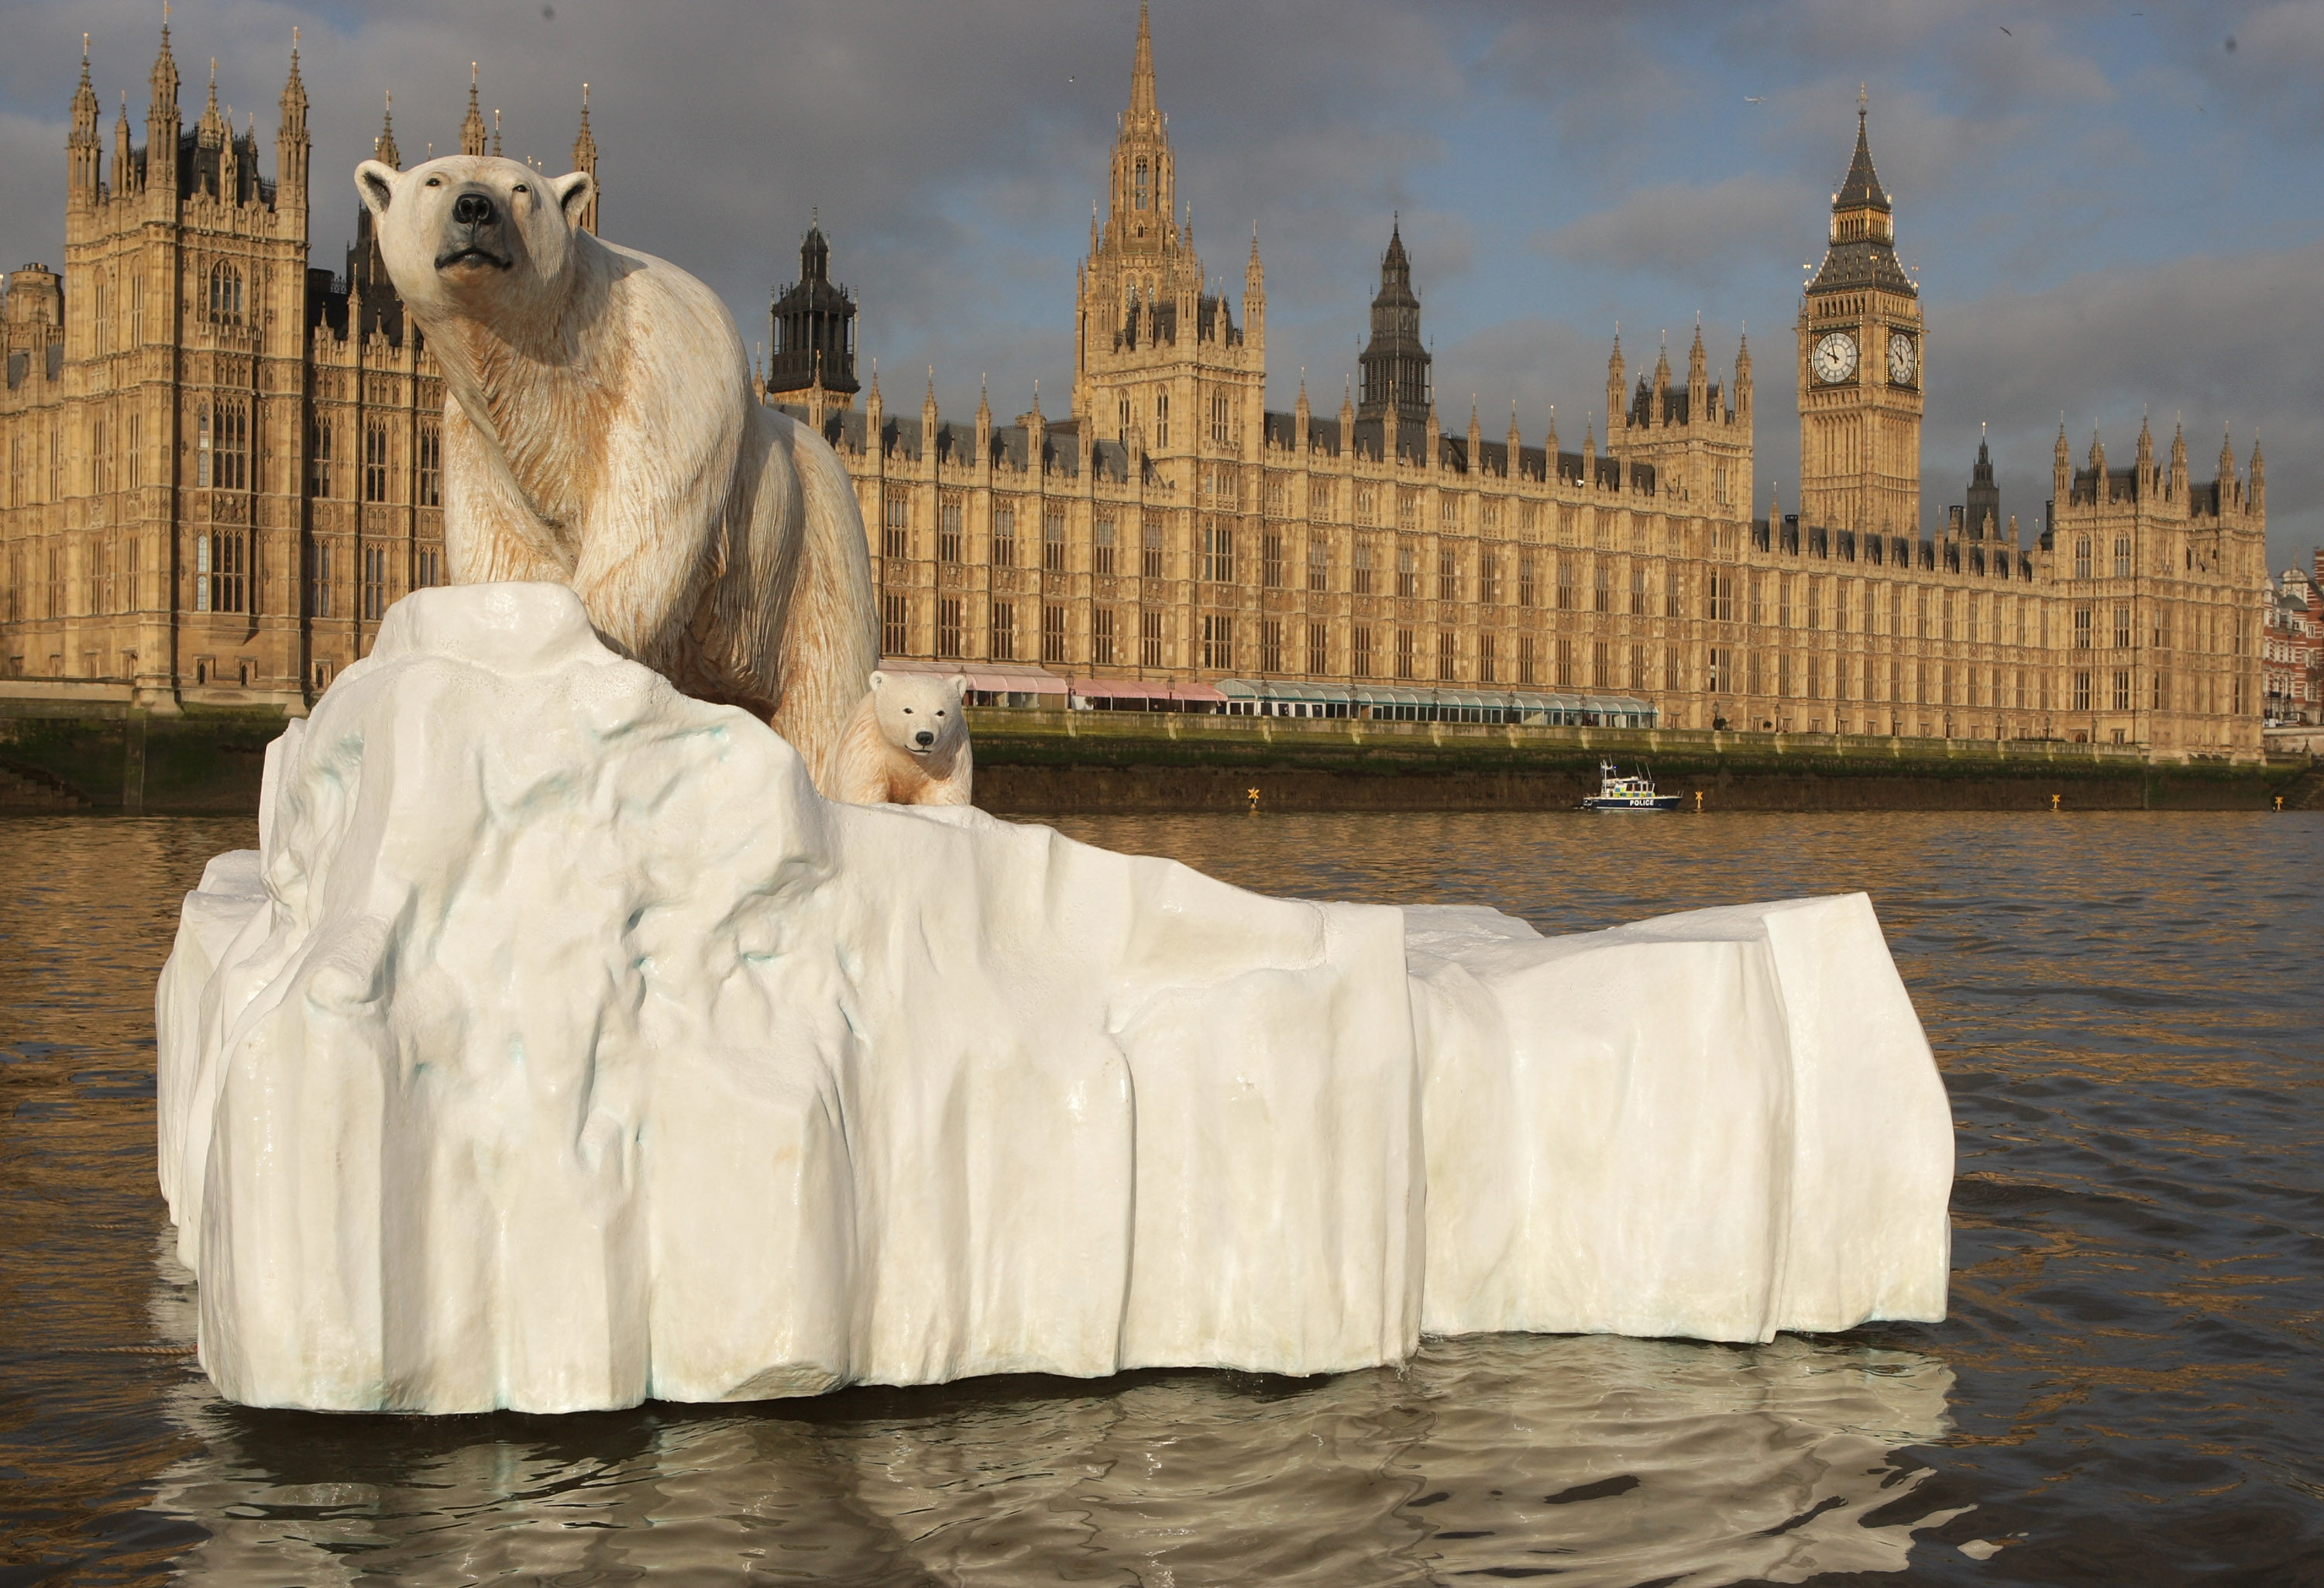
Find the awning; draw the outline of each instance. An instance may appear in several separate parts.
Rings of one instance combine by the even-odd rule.
[[[1068,692],[1068,681],[1035,666],[907,658],[882,659],[878,666],[881,671],[966,677],[970,690],[995,694],[1011,693],[1062,696]]]

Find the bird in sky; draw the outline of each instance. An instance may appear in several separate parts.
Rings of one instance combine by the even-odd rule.
[[[1755,97],[1746,96],[1745,102],[1752,104],[1758,104],[1763,102],[1763,97]]]
[[[2014,33],[2005,26],[2000,26],[2000,31],[2006,34],[2014,37]]]

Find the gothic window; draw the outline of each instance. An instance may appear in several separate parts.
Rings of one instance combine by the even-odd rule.
[[[1612,688],[1611,666],[1609,642],[1602,641],[1592,642],[1592,688]]]
[[[1065,509],[1061,506],[1049,506],[1045,512],[1043,539],[1043,567],[1045,571],[1062,572],[1066,569],[1066,522]]]
[[[2127,605],[2116,606],[2115,611],[2114,641],[2115,647],[2119,650],[2131,649],[2133,627],[2133,609]]]
[[[1234,531],[1222,521],[1211,520],[1205,531],[1204,578],[1215,583],[1232,583],[1235,578],[1235,555]]]
[[[1329,553],[1327,544],[1321,535],[1311,537],[1308,548],[1307,576],[1307,588],[1314,592],[1328,591]]]
[[[213,478],[213,418],[210,404],[205,401],[197,406],[197,456],[196,484],[198,487],[209,487]]]
[[[2080,651],[2090,649],[2092,645],[2092,611],[2089,606],[2076,608],[2073,614],[2073,649]]]
[[[440,432],[437,425],[428,424],[420,427],[418,439],[417,504],[425,507],[441,507],[441,449]]]
[[[964,655],[964,601],[958,597],[942,597],[937,602],[936,655],[942,658],[958,658]]]
[[[1643,562],[1634,561],[1630,568],[1629,611],[1632,615],[1644,616],[1647,612],[1647,599],[1646,569]]]
[[[890,490],[884,495],[881,536],[881,554],[883,559],[900,559],[909,558],[908,519],[908,500],[901,490]]]
[[[1663,652],[1664,666],[1663,669],[1664,679],[1663,687],[1665,691],[1675,692],[1681,689],[1681,651],[1677,646],[1665,646]]]
[[[1119,434],[1120,439],[1126,442],[1130,436],[1131,422],[1131,401],[1126,394],[1119,400]],[[1135,291],[1134,286],[1130,291],[1132,302],[1134,307]]]
[[[1480,602],[1489,605],[1498,605],[1501,599],[1500,578],[1500,559],[1498,552],[1489,549],[1481,551],[1480,557],[1478,597]]]
[[[333,491],[331,479],[334,443],[334,426],[328,419],[317,418],[310,427],[308,488],[310,497],[328,498]]]
[[[1213,395],[1211,400],[1211,439],[1215,444],[1226,444],[1230,439],[1230,420],[1231,407],[1229,399],[1224,393]]]
[[[1101,516],[1094,522],[1093,532],[1093,572],[1099,575],[1113,575],[1116,571],[1116,520],[1111,516]]]
[[[1098,666],[1111,666],[1116,664],[1116,614],[1113,610],[1102,608],[1092,612],[1092,664]]]
[[[383,618],[390,599],[388,586],[388,553],[385,546],[367,546],[362,549],[361,566],[360,614],[364,621],[376,622]]]
[[[222,261],[213,265],[208,277],[208,318],[213,323],[240,325],[244,320],[244,281],[239,268],[231,263]]]
[[[90,485],[93,494],[101,494],[112,488],[108,475],[107,433],[104,417],[97,416],[91,420],[90,448]]]
[[[308,548],[307,614],[309,618],[327,619],[332,616],[331,546],[328,542],[316,541]]]
[[[1557,560],[1556,577],[1557,580],[1556,606],[1562,610],[1574,609],[1576,600],[1574,577],[1575,572],[1572,559],[1561,557]]]
[[[2114,576],[2119,578],[2132,577],[2132,540],[2127,534],[2116,536],[2114,546]]]
[[[1351,586],[1354,595],[1366,596],[1372,594],[1372,549],[1368,541],[1359,541],[1353,549]]]
[[[1134,190],[1136,210],[1144,211],[1149,209],[1150,177],[1148,162],[1145,158],[1139,158],[1135,163]]]
[[[384,503],[388,501],[388,464],[389,439],[387,426],[383,420],[374,420],[365,427],[363,474],[363,500],[368,503]]]
[[[1013,567],[1015,563],[1015,508],[1010,505],[995,504],[992,510],[991,543],[991,564],[996,567]]]
[[[1156,447],[1166,448],[1169,445],[1169,400],[1167,392],[1157,392],[1156,398]]]
[[[131,281],[130,343],[133,346],[142,344],[144,337],[144,280],[142,272],[133,274]]]
[[[1328,626],[1322,622],[1310,622],[1307,630],[1307,670],[1312,675],[1326,674],[1329,670]]]
[[[2087,579],[2092,577],[2092,551],[2090,539],[2087,536],[2080,536],[2076,539],[2074,546],[2074,578]]]
[[[1574,683],[1573,642],[1570,638],[1560,637],[1556,642],[1554,682],[1561,687],[1572,687]]]
[[[1449,548],[1440,548],[1438,575],[1438,599],[1442,601],[1458,601],[1461,597],[1461,581],[1457,550]]]
[[[883,593],[881,598],[881,654],[886,657],[900,656],[907,651],[908,642],[908,597],[899,593]]]
[[[1642,644],[1633,644],[1630,648],[1628,668],[1628,687],[1635,690],[1643,690],[1651,688],[1647,675],[1646,648]]]
[[[940,562],[947,565],[959,563],[962,559],[962,525],[963,503],[959,495],[947,495],[940,501],[937,555]]]
[[[1144,611],[1139,614],[1139,665],[1149,669],[1164,667],[1164,614],[1158,611]]]
[[[442,585],[442,553],[438,548],[421,548],[416,554],[413,585],[415,588],[432,588]]]
[[[1530,608],[1536,605],[1538,597],[1536,558],[1529,552],[1521,552],[1518,559],[1517,603],[1520,607]]]
[[[1409,680],[1416,677],[1414,632],[1411,628],[1398,628],[1396,632],[1396,677],[1400,679]]]
[[[993,602],[991,610],[991,630],[990,656],[992,660],[1013,660],[1015,650],[1015,614],[1013,602]]]
[[[1268,588],[1280,588],[1284,583],[1283,538],[1280,532],[1271,527],[1262,537],[1262,583]]]
[[[1535,635],[1527,634],[1519,636],[1518,648],[1518,683],[1530,685],[1539,682],[1538,672],[1537,644]]]
[[[1496,681],[1496,637],[1488,632],[1478,635],[1478,681],[1481,683],[1492,683]]]
[[[239,531],[221,531],[197,536],[196,594],[197,610],[229,613],[247,612],[246,540]]]
[[[1682,615],[1683,599],[1683,585],[1682,575],[1676,568],[1666,565],[1664,571],[1664,615],[1668,618],[1677,618]]]
[[[1225,671],[1234,669],[1234,618],[1230,614],[1206,614],[1202,620],[1203,666],[1206,669]]]
[[[1158,515],[1148,514],[1143,521],[1141,534],[1141,576],[1155,580],[1164,577],[1164,550],[1162,524]]]
[[[1065,663],[1068,661],[1067,610],[1063,604],[1046,604],[1042,611],[1042,660],[1046,663]]]
[[[1441,681],[1457,680],[1457,636],[1452,631],[1440,631],[1437,639],[1437,679]]]
[[[1416,598],[1418,594],[1418,579],[1415,552],[1409,544],[1398,543],[1396,556],[1396,594],[1402,598]]]
[[[1593,570],[1593,582],[1592,610],[1600,613],[1612,612],[1612,568],[1609,559],[1599,559]]]
[[[1351,670],[1353,676],[1361,678],[1372,676],[1372,632],[1369,625],[1356,625],[1351,632]]]

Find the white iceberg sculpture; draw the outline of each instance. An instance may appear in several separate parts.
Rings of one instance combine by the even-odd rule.
[[[1119,855],[969,810],[826,804],[786,743],[741,711],[696,702],[602,647],[564,586],[502,584],[422,590],[392,610],[373,651],[269,750],[259,851],[218,856],[191,896],[158,992],[161,1180],[200,1294],[200,1359],[225,1396],[249,1404],[355,1409],[546,1411],[813,1393],[852,1380],[908,1384],[1009,1371],[1091,1376],[1145,1365],[1218,1365],[1304,1375],[1400,1360],[1427,1333],[1548,1329],[1765,1341],[1778,1331],[1943,1316],[1950,1117],[1925,1040],[1862,895],[1708,911],[1554,940],[1494,911],[1310,903],[1257,897],[1161,859]]]

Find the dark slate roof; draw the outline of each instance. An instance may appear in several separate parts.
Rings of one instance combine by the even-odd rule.
[[[1832,245],[1807,291],[1813,294],[1840,290],[1877,288],[1915,298],[1918,291],[1898,263],[1892,244],[1868,238]]]
[[[1850,165],[1834,206],[1836,209],[1868,207],[1885,212],[1891,212],[1893,208],[1889,198],[1880,185],[1869,152],[1865,114],[1860,108],[1858,134]]]

